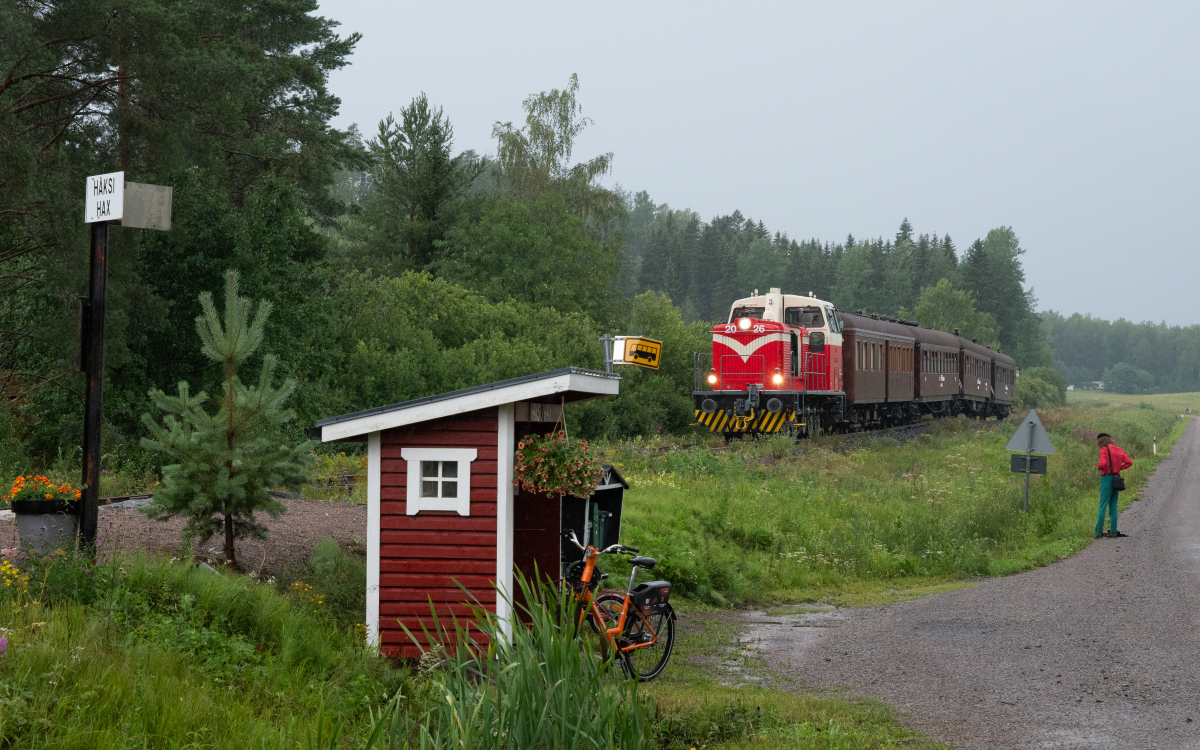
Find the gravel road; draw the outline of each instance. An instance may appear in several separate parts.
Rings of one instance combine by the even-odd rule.
[[[242,539],[237,542],[238,561],[243,572],[258,570],[265,575],[274,574],[285,568],[292,568],[307,561],[316,543],[332,535],[345,549],[364,551],[366,532],[366,505],[353,505],[349,503],[285,499],[286,512],[277,519],[261,513],[260,518],[268,528],[267,540]],[[173,555],[181,552],[182,520],[152,521],[136,509],[101,506],[97,540],[101,551],[144,549],[149,551]],[[217,536],[196,550],[197,559],[210,560],[215,565],[223,561],[223,537]],[[0,547],[11,548],[18,546],[15,522],[10,520],[0,525]]]
[[[799,684],[812,688],[840,688],[886,700],[899,708],[905,722],[957,748],[1200,748],[1200,426],[1194,422],[1148,483],[1144,499],[1131,505],[1119,520],[1126,539],[1100,539],[1074,557],[1029,573],[984,581],[971,588],[874,609],[840,610],[817,621],[758,615],[749,619],[753,648]]]

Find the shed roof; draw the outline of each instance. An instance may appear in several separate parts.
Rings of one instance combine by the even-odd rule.
[[[371,432],[399,427],[520,401],[573,402],[618,393],[620,375],[572,367],[555,370],[506,380],[318,420],[313,433],[320,431],[319,439],[325,442],[351,439]]]

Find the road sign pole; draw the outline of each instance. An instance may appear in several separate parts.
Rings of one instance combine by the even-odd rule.
[[[612,343],[614,339],[611,335],[606,333],[599,339],[602,343],[604,347],[604,357],[605,373],[613,373],[613,360]]]
[[[104,341],[109,223],[102,221],[92,222],[89,296],[90,311],[89,340],[82,343],[87,355],[84,422],[82,506],[80,510],[80,531],[84,544],[89,548],[94,546],[98,522],[98,505],[101,445],[102,407],[104,366]]]
[[[1032,452],[1033,448],[1035,427],[1034,422],[1029,421],[1029,437],[1026,461],[1025,482],[1024,512],[1027,516],[1028,510],[1028,506],[1030,479],[1032,460]]]

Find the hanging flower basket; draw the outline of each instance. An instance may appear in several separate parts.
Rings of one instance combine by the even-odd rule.
[[[22,547],[31,548],[41,555],[59,547],[72,546],[78,530],[78,508],[81,491],[67,484],[58,484],[43,476],[18,476],[12,487],[4,496],[14,513]]]
[[[514,485],[528,492],[539,494],[564,494],[582,498],[592,495],[603,473],[602,463],[591,453],[586,440],[569,441],[564,430],[539,436],[528,435],[520,441],[515,454]]]

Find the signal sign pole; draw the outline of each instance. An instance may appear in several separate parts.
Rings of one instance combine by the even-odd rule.
[[[94,547],[97,529],[101,448],[107,267],[110,223],[116,223],[127,227],[167,231],[171,228],[172,187],[125,182],[123,171],[88,177],[85,195],[85,223],[91,223],[89,298],[81,301],[81,316],[79,351],[80,369],[86,372],[83,449],[83,468],[80,515],[80,534],[85,547]]]

